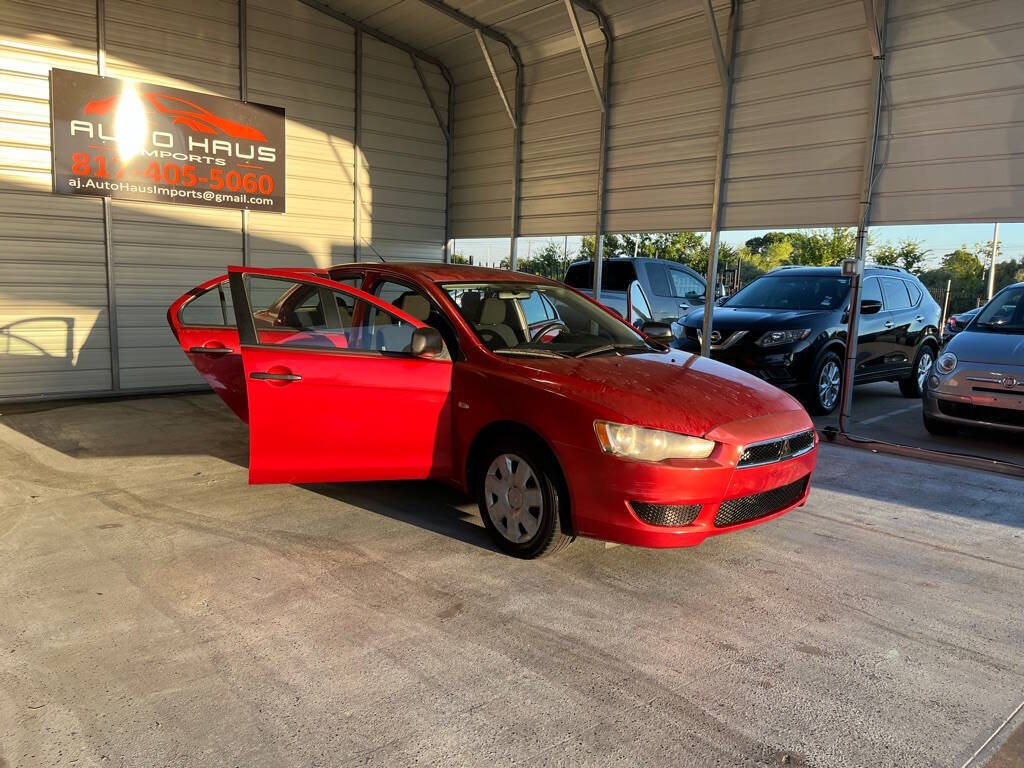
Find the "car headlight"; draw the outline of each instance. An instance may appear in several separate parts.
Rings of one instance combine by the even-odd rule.
[[[936,370],[943,374],[949,374],[955,369],[958,363],[957,357],[952,352],[946,352],[939,357],[935,364]]]
[[[791,330],[781,330],[768,332],[764,334],[757,340],[756,345],[763,347],[767,347],[793,343],[804,339],[811,333],[810,329],[795,329]]]
[[[670,325],[671,330],[673,334],[676,338],[680,338],[683,336],[684,330],[683,326],[676,321],[672,321]]]
[[[658,462],[668,459],[700,459],[709,457],[715,446],[714,442],[691,436],[665,431],[596,420],[594,427],[603,452],[622,457],[645,461]]]

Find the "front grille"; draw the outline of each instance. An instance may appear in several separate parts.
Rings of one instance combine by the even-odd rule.
[[[809,450],[814,445],[814,430],[808,431],[770,441],[754,444],[746,447],[738,464],[739,468],[761,465],[786,460]]]
[[[1024,410],[1020,410],[987,406],[981,406],[968,403],[938,399],[939,412],[952,417],[1018,427],[1024,427]]]
[[[630,505],[639,518],[652,525],[665,526],[684,526],[693,523],[702,508],[701,504],[687,505],[666,505],[635,501],[631,501]]]
[[[809,480],[808,475],[792,483],[775,489],[722,502],[715,517],[714,525],[719,528],[731,526],[757,519],[776,513],[798,502],[806,491]]]

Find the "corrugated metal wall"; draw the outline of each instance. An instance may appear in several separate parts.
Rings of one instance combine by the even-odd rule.
[[[0,395],[100,391],[109,389],[111,381],[103,220],[100,199],[53,197],[51,191],[48,70],[53,67],[93,73],[97,72],[95,0],[60,3],[3,1],[0,8],[0,273]]]
[[[879,157],[888,163],[879,179],[872,211],[872,223],[883,224],[910,222],[1024,220],[1024,43],[1024,2],[1017,0],[892,0],[889,20],[887,70],[892,110],[884,112],[880,131],[884,138],[891,130],[892,140],[880,144]]]
[[[51,67],[97,72],[96,0],[74,0],[56,5],[38,0],[0,0],[0,219],[0,398],[111,391],[112,381],[103,216],[100,199],[55,197],[51,191],[48,72]],[[255,265],[324,265],[352,260],[354,223],[355,36],[352,29],[294,0],[247,0],[248,99],[287,108],[288,211],[285,215],[255,212],[249,215],[249,259]],[[202,385],[166,326],[166,307],[181,293],[243,259],[242,213],[234,210],[111,201],[111,233],[120,387],[124,391]],[[368,38],[364,52],[364,153],[362,226],[366,259],[375,248],[389,258],[440,259],[444,240],[446,147],[432,110],[407,55]],[[239,98],[238,0],[177,0],[173,5],[134,0],[105,0],[106,74]],[[447,85],[434,66],[423,69],[446,119]]]

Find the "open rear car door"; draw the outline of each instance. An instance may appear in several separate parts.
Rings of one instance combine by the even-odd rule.
[[[439,333],[401,310],[367,293],[333,281],[297,271],[231,267],[228,275],[238,335],[250,433],[250,483],[294,483],[414,479],[449,476],[451,459],[451,395],[452,363]],[[269,314],[261,309],[269,297],[286,295],[290,298]]]

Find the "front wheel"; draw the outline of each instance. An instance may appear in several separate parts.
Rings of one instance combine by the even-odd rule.
[[[810,384],[809,392],[810,408],[814,414],[827,415],[833,412],[839,403],[842,378],[842,363],[838,355],[833,352],[827,352],[819,361],[815,368]]]
[[[935,359],[935,354],[931,346],[925,344],[919,351],[914,365],[913,372],[910,376],[899,380],[899,386],[902,396],[909,398],[920,398],[923,394],[925,383],[930,372]]]
[[[573,538],[562,531],[560,514],[568,500],[559,476],[549,460],[531,446],[516,440],[497,441],[477,466],[478,503],[483,521],[496,545],[504,552],[520,558],[531,559],[551,554],[565,547]]]

